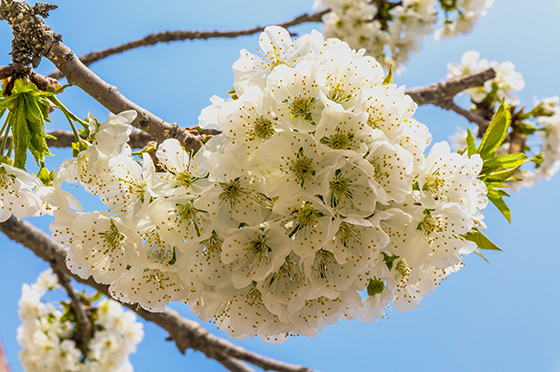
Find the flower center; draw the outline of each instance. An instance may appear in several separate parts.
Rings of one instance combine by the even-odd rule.
[[[314,262],[314,268],[316,272],[318,277],[322,279],[327,279],[327,268],[329,264],[336,263],[336,259],[332,253],[321,248],[316,254]]]
[[[346,222],[341,222],[338,230],[336,234],[336,239],[337,237],[344,247],[350,247],[352,241],[359,241],[359,236],[358,234],[352,225]]]
[[[293,228],[289,235],[290,238],[298,232],[306,227],[314,227],[319,223],[319,218],[324,216],[324,214],[318,210],[314,209],[313,202],[305,202],[301,208],[291,212],[295,219],[295,223]]]
[[[353,198],[352,193],[349,186],[350,184],[350,180],[346,178],[343,178],[342,174],[339,169],[335,172],[335,176],[334,180],[329,182],[331,191],[330,204],[333,208],[335,208],[340,205],[345,201],[343,199],[347,200]]]
[[[356,146],[351,146],[354,139],[354,134],[344,131],[337,127],[334,134],[321,138],[320,142],[325,145],[330,147],[334,149],[347,150],[354,150]]]
[[[296,181],[300,187],[303,187],[306,181],[310,181],[315,174],[315,170],[313,168],[313,160],[305,155],[303,152],[303,147],[301,147],[296,155],[296,159],[292,163],[289,170],[295,174]]]
[[[344,90],[340,87],[340,83],[337,83],[335,87],[331,89],[327,95],[327,98],[332,101],[336,103],[348,102],[351,99],[352,95],[350,94],[346,94]]]
[[[113,220],[111,220],[110,225],[110,229],[104,232],[99,233],[99,235],[103,236],[108,246],[104,253],[105,255],[110,251],[122,248],[122,242],[125,238],[125,235],[119,232]]]
[[[198,236],[202,235],[201,234],[201,230],[202,230],[200,226],[198,226],[197,221],[195,217],[199,210],[194,207],[192,200],[186,204],[177,204],[177,211],[176,222],[180,223],[185,221],[188,226],[192,226],[195,230]]]
[[[305,97],[299,96],[294,98],[294,99],[290,101],[286,99],[284,102],[290,108],[291,112],[291,119],[294,119],[298,117],[301,117],[308,121],[312,120],[311,112],[314,108],[314,105],[317,99],[313,97]]]
[[[214,230],[209,238],[202,241],[199,244],[203,246],[202,253],[206,258],[208,260],[210,260],[212,256],[221,254],[221,248],[223,240]]]
[[[255,120],[253,134],[250,139],[253,140],[257,137],[266,140],[270,139],[276,132],[273,128],[273,122],[261,116]]]
[[[223,201],[229,204],[231,210],[233,209],[238,200],[242,197],[248,193],[244,189],[240,184],[240,178],[235,178],[234,180],[227,182],[220,182],[220,186],[222,187],[223,191],[219,196],[219,200]]]

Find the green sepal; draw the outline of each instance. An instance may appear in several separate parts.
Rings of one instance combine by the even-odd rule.
[[[480,251],[476,250],[473,252],[475,253],[483,259],[489,264],[489,260],[487,259],[486,258]]]
[[[394,255],[390,256],[383,252],[384,260],[389,270],[391,270],[393,266],[394,261],[400,257],[396,255]]]
[[[491,121],[490,125],[486,131],[476,152],[481,155],[482,159],[488,159],[492,157],[496,151],[506,138],[509,126],[511,122],[511,115],[509,109],[506,104],[502,102]]]
[[[88,145],[84,142],[86,141],[81,141],[78,143],[73,142],[71,145],[73,156],[73,157],[77,157],[79,153],[83,151],[88,149]]]
[[[497,246],[487,237],[479,230],[477,228],[473,228],[472,230],[463,236],[464,239],[475,243],[479,249],[488,250],[495,250],[502,251],[502,249]]]
[[[12,166],[13,166],[13,163],[12,159],[0,154],[0,165],[2,164],[6,164]],[[6,173],[5,172],[4,168],[0,168],[0,174],[4,174],[2,172]]]
[[[228,96],[229,94],[233,100],[237,100],[238,98],[238,96],[236,94],[235,87],[234,87],[229,91],[227,92]]]
[[[393,76],[393,70],[392,63],[389,67],[389,71],[387,75],[384,79],[382,85],[385,85],[392,84]]]
[[[49,186],[52,182],[51,177],[50,179],[50,174],[48,170],[45,166],[43,166],[38,173],[37,176],[42,182],[45,186]]]
[[[367,286],[367,292],[368,296],[374,296],[374,295],[382,293],[385,287],[385,285],[382,281],[371,279],[370,280]]]

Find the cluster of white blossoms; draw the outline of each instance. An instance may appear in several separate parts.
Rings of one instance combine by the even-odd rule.
[[[533,111],[538,113],[536,114],[538,126],[537,133],[540,140],[539,144],[531,143],[531,152],[535,154],[535,169],[522,169],[516,174],[520,180],[509,187],[517,191],[521,188],[528,188],[537,184],[541,179],[550,180],[560,169],[560,111],[558,96],[545,99],[538,103]],[[539,152],[535,148],[541,149]]]
[[[90,119],[92,140],[75,158],[65,162],[54,179],[80,183],[106,203],[109,211],[84,213],[62,208],[54,211],[55,221],[50,225],[54,239],[65,246],[68,268],[79,275],[109,285],[112,297],[158,312],[170,301],[183,301],[204,320],[212,320],[235,339],[256,336],[278,343],[295,334],[313,336],[326,325],[357,316],[368,322],[378,317],[391,299],[399,311],[411,310],[449,274],[462,266],[461,257],[477,247],[461,237],[475,226],[483,226],[481,211],[487,204],[485,185],[477,178],[482,166],[481,157],[452,154],[447,143],[436,143],[426,159],[423,153],[432,138],[426,127],[412,118],[417,105],[400,88],[384,80],[383,70],[376,60],[338,40],[325,38],[315,30],[293,42],[286,29],[268,26],[259,39],[263,58],[243,50],[233,68],[235,75],[235,99],[213,99],[214,104],[202,112],[200,126],[219,128],[222,132],[197,151],[185,151],[176,139],[165,140],[151,156],[144,152],[141,165],[132,156],[126,144],[134,112],[123,112],[100,125]]]
[[[515,71],[515,67],[513,63],[508,61],[500,64],[496,61],[489,61],[485,59],[480,60],[480,53],[475,51],[466,51],[461,58],[461,63],[448,63],[447,67],[448,69],[447,80],[451,80],[466,77],[483,71],[489,68],[493,68],[496,73],[496,77],[485,82],[484,86],[471,88],[464,91],[466,92],[474,103],[479,103],[485,100],[505,99],[508,104],[515,105],[519,103],[518,99],[512,92],[523,90],[525,85],[522,74]]]
[[[537,143],[529,142],[532,154],[536,155],[535,169],[531,170],[525,167],[516,174],[519,181],[509,183],[509,187],[514,190],[535,186],[543,178],[549,180],[560,168],[560,109],[558,105],[559,97],[552,97],[535,102],[535,108],[525,115],[527,119],[536,118],[536,131],[541,142]],[[525,84],[521,73],[515,71],[515,66],[510,62],[505,62],[500,64],[496,61],[481,60],[478,51],[466,51],[462,57],[460,64],[449,62],[447,79],[450,80],[465,77],[492,68],[496,71],[496,78],[489,80],[481,87],[470,88],[465,91],[470,97],[473,103],[477,104],[485,101],[492,104],[498,100],[504,99],[507,104],[514,106],[519,104],[519,99],[512,92],[523,90]],[[459,131],[451,137],[455,151],[466,147],[467,132],[460,128]],[[507,154],[507,144],[498,150],[498,154]]]
[[[423,39],[436,30],[436,38],[441,39],[448,37],[453,37],[461,33],[468,33],[479,19],[485,15],[486,9],[492,5],[493,0],[439,0],[441,7],[445,13],[445,20],[442,26],[436,28],[437,16],[436,0],[407,0],[396,2],[387,1],[375,2],[367,0],[315,0],[314,8],[317,12],[326,9],[332,10],[323,16],[324,32],[326,36],[338,38],[348,43],[354,49],[365,49],[367,54],[374,57],[386,69],[391,65],[398,70],[409,58],[411,52],[420,53]]]
[[[55,178],[79,182],[106,204],[109,212],[78,212],[63,208],[54,211],[53,237],[65,247],[68,267],[76,274],[110,285],[111,296],[156,312],[170,301],[183,301],[205,321],[210,320],[236,338],[258,336],[271,342],[281,342],[291,335],[313,336],[325,326],[343,319],[375,320],[391,300],[399,311],[410,311],[448,275],[462,266],[462,255],[475,251],[476,244],[462,238],[474,227],[484,227],[481,211],[487,204],[485,185],[477,178],[483,164],[479,155],[457,155],[444,142],[435,144],[426,158],[424,152],[432,138],[427,128],[412,117],[417,106],[400,88],[386,80],[378,61],[336,39],[325,40],[316,30],[293,41],[286,29],[268,26],[259,38],[262,57],[243,50],[233,68],[235,75],[235,94],[227,101],[214,96],[212,105],[201,113],[200,126],[218,128],[221,132],[196,152],[184,150],[176,139],[165,140],[151,155],[144,153],[141,163],[134,159],[126,145],[129,133],[125,123],[135,118],[130,111],[111,117],[107,123],[92,127],[93,141],[73,159],[64,163]]]
[[[494,0],[440,0],[440,4],[445,14],[445,19],[441,28],[438,28],[435,32],[436,39],[452,38],[460,34],[465,34],[469,33],[477,22],[486,15],[486,9],[492,6]]]
[[[102,300],[89,309],[90,318],[93,322],[95,332],[88,345],[87,355],[83,355],[72,338],[75,330],[75,323],[62,306],[57,306],[51,302],[43,302],[41,299],[46,292],[55,289],[60,288],[55,274],[50,269],[40,274],[37,282],[31,286],[24,284],[22,290],[22,296],[19,302],[20,309],[19,314],[23,322],[18,329],[18,342],[23,348],[19,355],[24,369],[28,372],[57,372],[61,371],[76,372],[117,372],[134,371],[128,359],[128,355],[136,350],[136,345],[143,339],[143,328],[141,323],[136,322],[136,315],[129,311],[124,311],[121,305],[109,299]]]

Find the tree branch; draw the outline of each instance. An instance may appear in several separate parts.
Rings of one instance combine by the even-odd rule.
[[[454,97],[459,93],[470,88],[481,86],[488,80],[495,78],[496,74],[494,70],[490,68],[479,73],[462,78],[448,81],[443,83],[439,83],[423,87],[409,89],[405,93],[409,95],[418,105],[422,105],[431,104],[440,107],[444,109],[453,111],[463,116],[469,121],[477,124],[482,131],[490,125],[486,119],[475,113],[458,106],[454,101]]]
[[[51,264],[53,271],[57,276],[59,282],[66,291],[71,301],[71,306],[79,326],[78,330],[75,333],[75,343],[82,352],[83,356],[87,355],[88,347],[89,342],[93,336],[93,326],[83,306],[82,302],[75,293],[70,281],[69,277],[56,266]]]
[[[0,342],[0,372],[10,372],[10,369],[7,360],[1,341]]]
[[[167,331],[181,353],[185,353],[188,348],[203,352],[207,357],[217,360],[226,366],[236,366],[241,368],[239,361],[244,361],[266,370],[272,370],[280,372],[314,372],[307,367],[292,365],[256,354],[209,333],[198,323],[181,317],[177,312],[168,309],[160,313],[153,313],[129,304],[123,304],[128,308],[135,309],[137,314],[146,320],[152,322]],[[7,221],[0,223],[0,229],[6,236],[30,249],[33,253],[67,275],[109,296],[108,291],[108,286],[97,283],[91,278],[83,279],[69,271],[61,254],[57,252],[62,246],[57,243],[47,234],[26,221],[19,221],[13,216]],[[248,369],[237,369],[239,371],[248,372]]]
[[[167,43],[175,41],[195,40],[198,39],[206,40],[212,38],[235,38],[241,36],[252,35],[263,31],[265,27],[259,26],[249,29],[230,31],[190,31],[186,30],[166,31],[158,33],[153,33],[137,40],[114,47],[90,53],[80,57],[80,60],[86,67],[102,59],[134,49],[146,46],[154,45],[160,43]],[[306,13],[291,20],[277,25],[286,28],[305,23],[314,22],[320,22],[322,16],[331,10],[327,10],[311,14]],[[48,76],[57,80],[65,76],[60,71],[56,71]]]
[[[439,107],[456,112],[477,125],[484,130],[489,124],[487,120],[474,112],[465,109],[459,106],[453,101],[453,97],[457,94],[466,89],[482,85],[487,80],[492,78],[496,75],[491,68],[480,73],[465,78],[442,83],[433,84],[423,87],[418,87],[410,89],[405,92],[419,105],[432,104]],[[61,148],[70,147],[74,140],[74,136],[72,132],[63,130],[57,130],[47,133],[57,138],[55,139],[46,138],[46,142],[49,147],[54,147]],[[149,142],[155,139],[151,136],[143,131],[133,131],[130,136],[129,144],[131,148],[143,148]],[[220,133],[212,130],[203,130],[199,132],[203,135],[214,135]],[[8,138],[6,146],[8,146],[11,140],[11,134]],[[3,138],[4,137],[0,137],[0,144]]]
[[[14,35],[13,49],[18,45],[24,45],[12,50],[13,57],[17,50],[18,62],[13,66],[16,71],[23,62],[28,63],[33,62],[38,58],[45,55],[64,75],[70,84],[78,86],[110,111],[116,114],[126,110],[134,110],[139,114],[132,124],[152,136],[159,142],[169,138],[177,138],[185,148],[197,150],[201,145],[200,140],[184,129],[178,127],[176,123],[168,123],[129,100],[118,92],[117,88],[108,84],[82,64],[72,51],[60,41],[61,36],[56,34],[44,24],[37,14],[45,16],[37,11],[42,10],[32,7],[23,2],[15,2],[11,0],[3,0],[0,4],[0,20],[7,20],[12,27]],[[29,53],[26,58],[22,53]]]
[[[126,110],[135,110],[138,114],[137,118],[133,121],[132,125],[152,136],[156,141],[161,142],[169,138],[175,138],[179,140],[186,149],[193,149],[196,151],[201,145],[201,141],[183,128],[179,128],[176,123],[168,123],[129,100],[120,93],[117,88],[108,84],[81,63],[71,50],[60,42],[55,42],[50,49],[46,56],[64,75],[70,84],[77,85],[88,94],[113,113],[119,113]]]
[[[73,132],[60,129],[46,133],[50,136],[52,136],[56,139],[46,137],[46,144],[51,148],[64,148],[71,147],[72,142],[75,142],[75,138]],[[140,149],[145,147],[148,143],[148,142],[153,141],[153,137],[142,131],[138,130],[133,130],[129,137],[128,145],[133,149]],[[12,138],[11,134],[7,137],[6,147],[8,147]],[[3,137],[0,137],[0,144],[3,140]]]

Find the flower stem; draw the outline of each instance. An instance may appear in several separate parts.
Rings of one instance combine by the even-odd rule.
[[[52,96],[48,98],[63,112],[68,121],[70,125],[75,138],[76,143],[80,143],[81,139],[73,121],[77,121],[78,122],[87,128],[87,124],[80,119],[66,108],[53,94]]]

